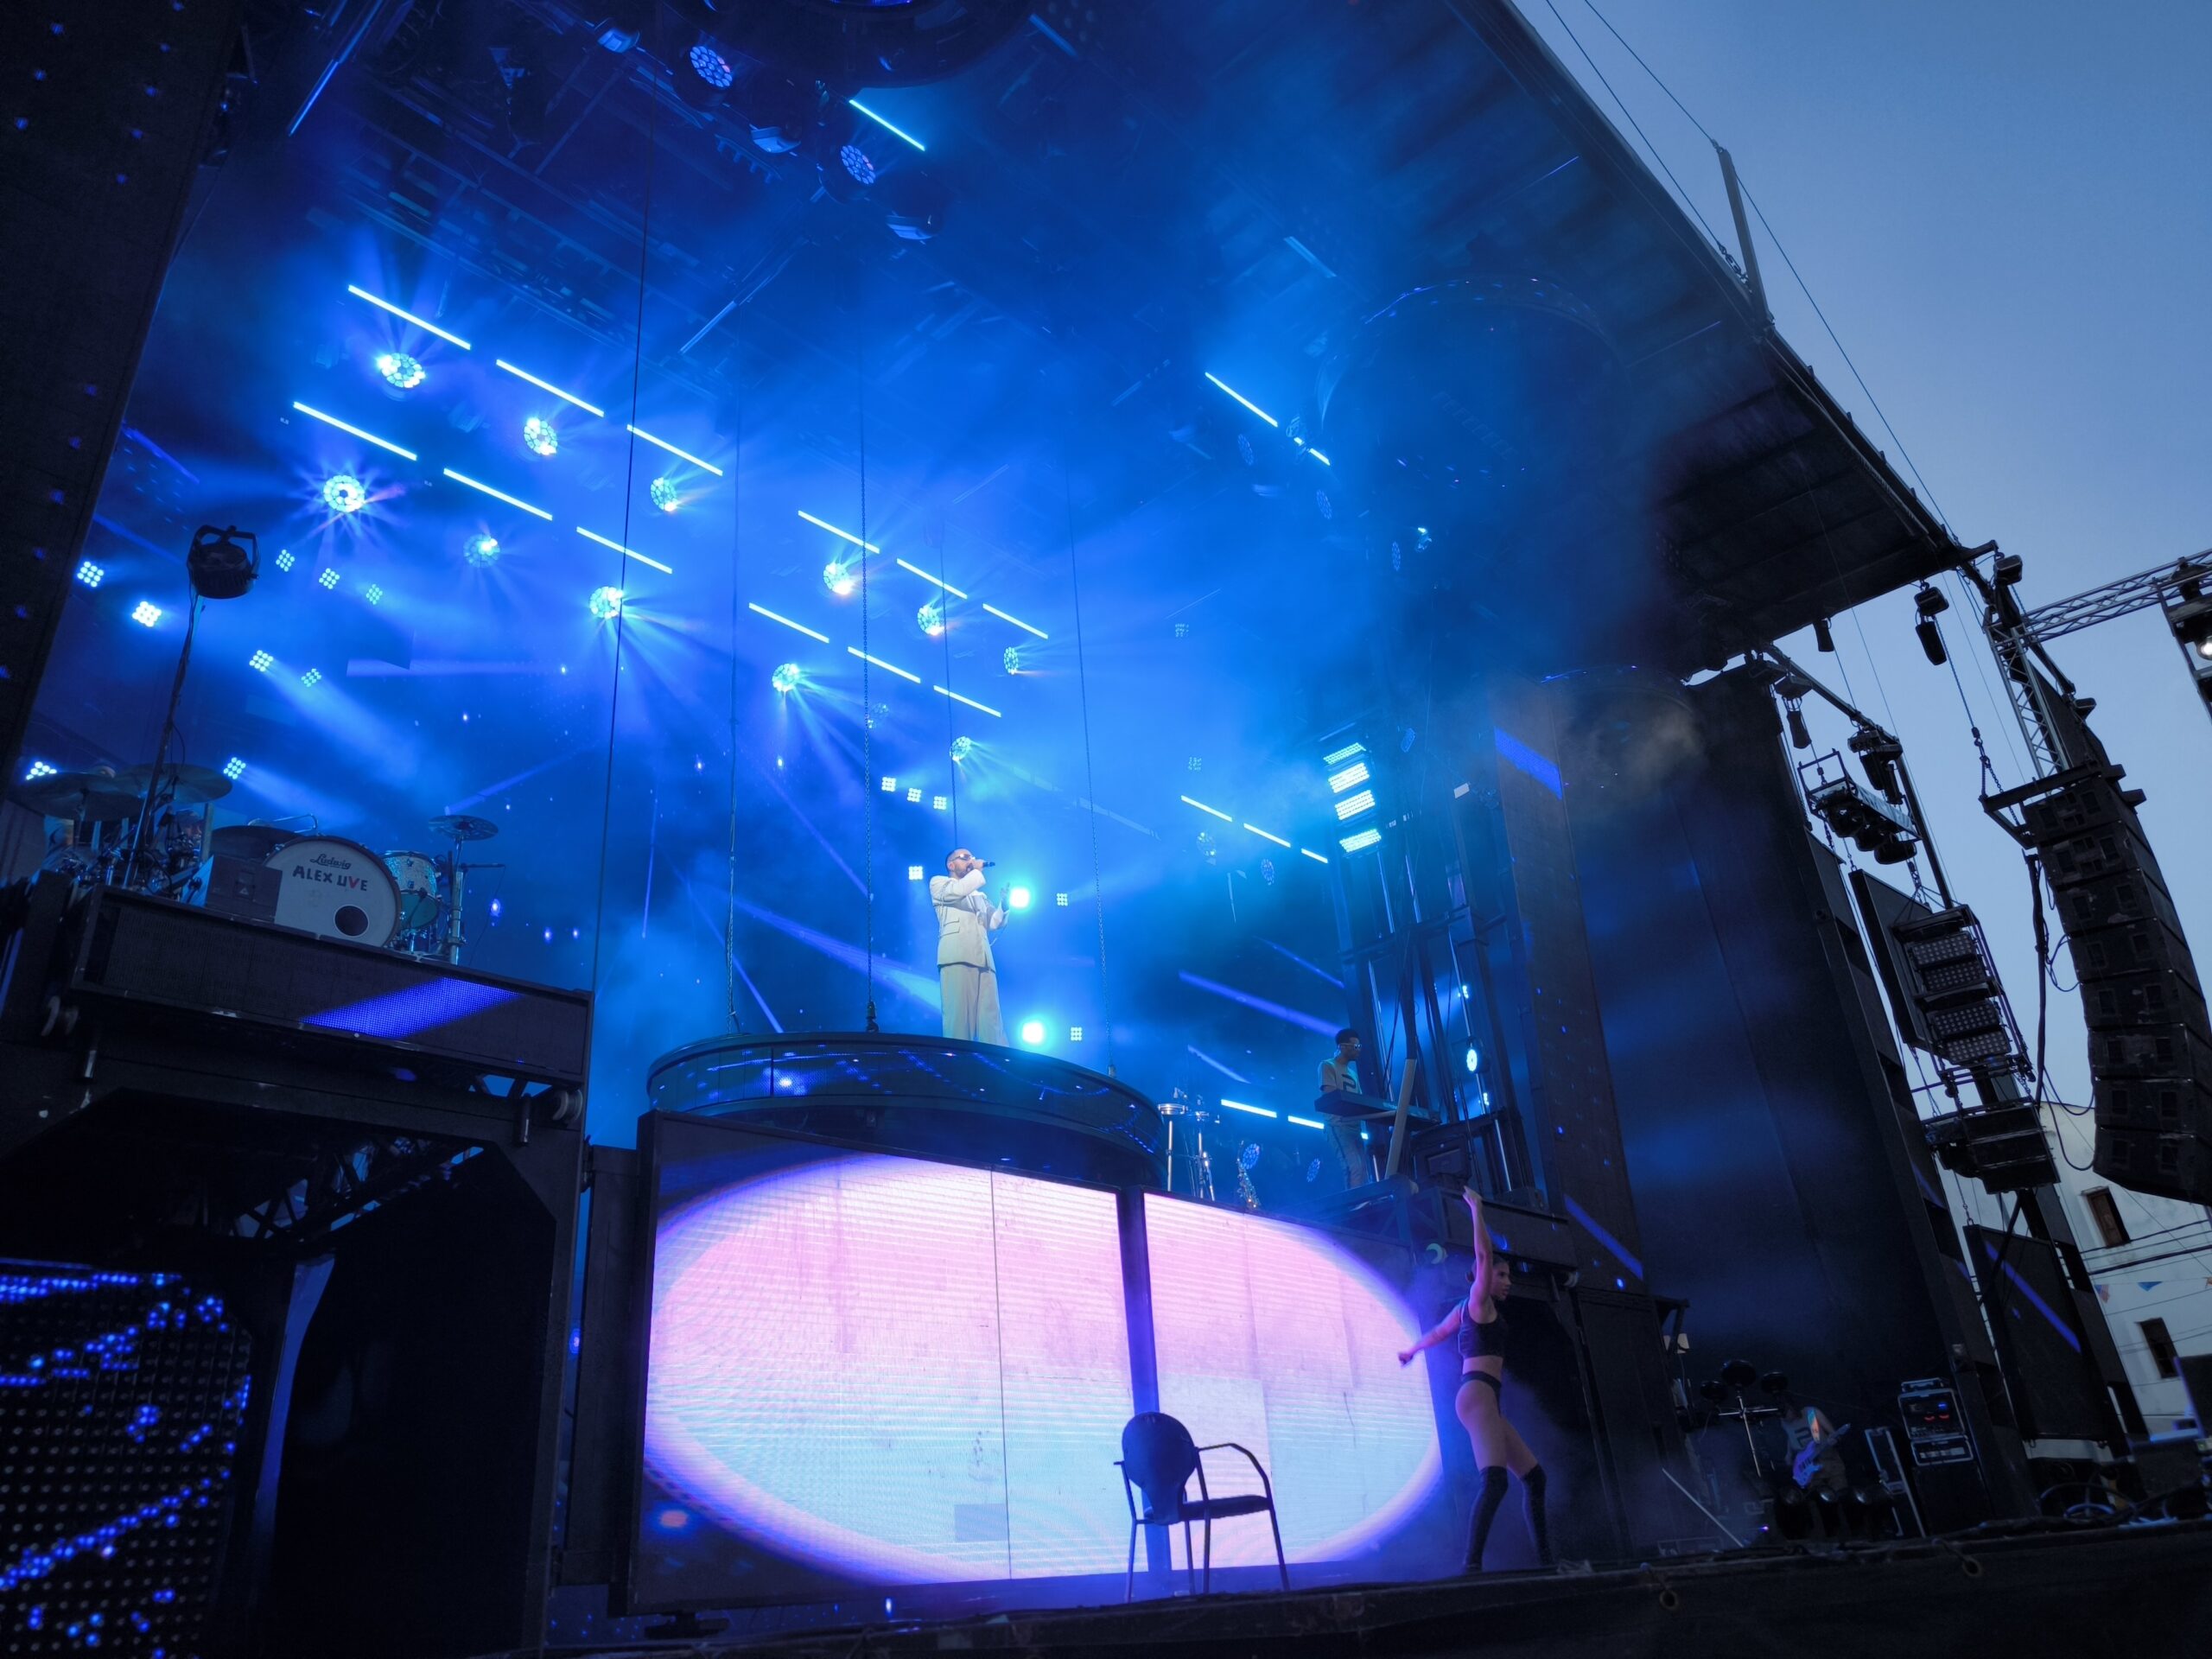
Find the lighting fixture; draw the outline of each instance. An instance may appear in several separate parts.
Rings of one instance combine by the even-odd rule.
[[[957,736],[950,747],[950,756],[956,764],[963,762],[973,753],[973,741],[965,735]]]
[[[1032,1046],[1042,1046],[1046,1037],[1046,1026],[1042,1020],[1033,1019],[1025,1021],[1020,1027],[1021,1040],[1026,1044]]]
[[[681,496],[677,486],[672,480],[665,477],[658,477],[652,480],[649,487],[649,496],[653,505],[668,513],[675,513],[681,506]]]
[[[1304,856],[1325,865],[1328,861],[1325,856],[1312,849],[1301,848],[1298,849]]]
[[[464,350],[472,349],[468,341],[356,285],[349,284],[347,292]]]
[[[467,538],[462,548],[464,558],[469,565],[480,569],[487,568],[496,563],[500,553],[500,543],[487,532],[480,532]]]
[[[301,677],[301,683],[303,687],[311,688],[320,683],[323,676],[320,668],[312,668]]]
[[[942,603],[932,600],[920,607],[917,613],[917,624],[926,636],[935,638],[942,636],[945,629],[945,620]]]
[[[1025,910],[1030,906],[1033,898],[1032,890],[1026,887],[1014,887],[1009,890],[1007,897],[1008,908],[1014,910]]]
[[[384,439],[330,415],[295,400],[292,406],[296,410],[407,460],[413,461],[419,459],[416,453],[390,441]],[[328,499],[328,486],[326,485],[325,496]]]
[[[932,689],[953,701],[995,717],[1003,717],[1001,711],[938,684]]]
[[[1355,741],[1323,756],[1322,760],[1325,766],[1338,766],[1355,756],[1366,753],[1363,744]]]
[[[862,104],[856,99],[848,99],[849,106],[907,143],[918,151],[925,153],[926,147],[923,143]]]
[[[281,550],[275,561],[277,569],[283,572],[289,572],[296,564],[297,559],[286,550]]]
[[[1469,1045],[1465,1054],[1465,1065],[1467,1071],[1471,1073],[1477,1072],[1479,1069],[1479,1054],[1478,1049],[1472,1045]]]
[[[1045,632],[987,603],[981,607],[986,612],[1025,631],[1041,639],[1050,639]]]
[[[552,424],[543,417],[532,416],[526,419],[523,429],[523,441],[527,448],[542,458],[550,458],[558,452],[558,435]]]
[[[319,585],[327,591],[334,589],[341,579],[340,572],[334,568],[325,568],[319,575],[317,580]]]
[[[373,606],[379,604],[384,595],[384,591],[379,585],[372,583],[365,588],[364,595],[368,603]]]
[[[906,792],[906,798],[909,804],[919,804],[922,798],[922,791],[917,786],[908,788]]]
[[[240,758],[233,756],[229,759],[221,770],[226,778],[234,782],[240,779],[246,769],[246,763]]]
[[[1231,815],[1195,800],[1185,794],[1179,798],[1182,802],[1224,822],[1235,822]]]
[[[829,637],[780,614],[748,601],[747,608],[755,613],[805,635],[821,643],[830,643]]]
[[[578,525],[577,532],[589,541],[620,553],[628,558],[646,565],[665,574],[673,575],[672,567]]]
[[[1340,838],[1339,844],[1342,850],[1347,853],[1356,852],[1377,844],[1381,839],[1380,830],[1371,827],[1347,837]]]
[[[658,436],[632,424],[625,428],[629,433],[651,443],[689,462],[717,477],[723,476],[722,469]]]
[[[1007,646],[1002,653],[1001,662],[1004,671],[1010,674],[1020,672],[1022,658],[1020,649],[1015,646]]]
[[[1242,827],[1268,841],[1287,849],[1291,848],[1292,843],[1281,837],[1250,823],[1246,821]]]
[[[58,774],[60,768],[42,760],[34,760],[24,772],[23,781],[29,782],[46,777]]]
[[[1353,794],[1344,798],[1334,803],[1335,813],[1341,822],[1372,809],[1376,804],[1376,797],[1371,790],[1363,789]]]
[[[588,607],[592,616],[597,620],[603,622],[617,618],[622,611],[625,596],[623,590],[618,587],[607,585],[594,589],[588,598]]]
[[[405,353],[384,353],[375,358],[374,365],[382,378],[394,389],[402,391],[412,390],[422,385],[427,378],[427,372],[418,359]]]
[[[1328,780],[1332,792],[1339,794],[1355,785],[1365,783],[1370,780],[1370,772],[1365,761],[1355,761],[1352,765],[1330,775]]]
[[[444,476],[547,521],[552,519],[550,512],[513,497],[491,486],[448,468],[441,468]]]
[[[83,560],[79,564],[75,573],[76,581],[90,588],[97,588],[105,578],[105,568],[89,560]]]
[[[925,868],[920,865],[909,865],[907,878],[911,882],[919,882],[924,879]]]
[[[937,795],[932,798],[932,809],[941,812],[948,810],[949,803],[948,797],[942,795]]]
[[[257,650],[249,659],[249,666],[256,671],[265,673],[276,660],[272,654],[264,650]]]
[[[1274,1119],[1279,1117],[1280,1114],[1272,1109],[1220,1096],[1218,1103],[1223,1107],[1255,1116]]]
[[[1239,393],[1211,372],[1206,372],[1204,377],[1247,410],[1257,416],[1271,428],[1280,427],[1277,420]]]
[[[498,367],[533,385],[595,416],[604,417],[604,410],[501,359],[494,359]]]
[[[874,185],[878,175],[878,168],[862,148],[855,143],[848,143],[840,148],[839,159],[845,170],[855,183],[864,188]]]
[[[898,787],[896,776],[887,775],[882,778],[880,785],[881,792],[896,794]]]
[[[1306,452],[1325,466],[1332,466],[1332,462],[1324,453],[1316,448],[1308,448]],[[1328,516],[1325,508],[1324,516]],[[1325,496],[1322,499],[1325,502]]]
[[[1318,1129],[1326,1127],[1319,1121],[1293,1115],[1286,1114],[1285,1122],[1296,1126]]]
[[[882,550],[875,544],[866,543],[862,538],[800,509],[797,515],[805,521],[871,553],[880,553]]]
[[[849,646],[848,651],[849,654],[875,666],[893,673],[914,683],[920,683],[919,677],[866,653],[856,648]]]
[[[920,577],[956,597],[969,598],[968,594],[902,558],[899,558],[894,561],[898,567]]]
[[[772,673],[771,683],[772,689],[779,694],[788,694],[796,690],[801,683],[801,670],[796,663],[786,662],[778,666]]]
[[[687,55],[687,60],[693,72],[709,86],[717,92],[727,92],[734,83],[734,73],[732,64],[711,44],[702,41],[692,47]]]
[[[825,586],[834,595],[841,598],[849,596],[855,590],[858,582],[849,565],[839,561],[832,561],[823,566],[823,579]]]
[[[330,476],[321,486],[320,493],[324,505],[335,513],[345,515],[360,512],[367,504],[367,492],[360,480],[352,474],[341,473]]]
[[[1069,895],[1065,893],[1056,893],[1056,904],[1058,907],[1069,907]]]
[[[1081,1042],[1084,1039],[1084,1028],[1080,1026],[1071,1026],[1069,1030],[1069,1041],[1073,1042]]]
[[[131,613],[131,620],[143,626],[150,628],[156,625],[163,613],[161,608],[148,601],[142,601],[137,603]]]

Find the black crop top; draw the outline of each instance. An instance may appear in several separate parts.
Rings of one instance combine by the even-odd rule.
[[[1505,1352],[1506,1332],[1502,1310],[1487,1323],[1478,1321],[1475,1316],[1475,1301],[1472,1290],[1463,1307],[1461,1322],[1457,1335],[1458,1351],[1463,1357],[1493,1356],[1503,1358]]]

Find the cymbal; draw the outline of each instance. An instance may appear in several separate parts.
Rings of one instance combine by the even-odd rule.
[[[137,810],[137,799],[116,776],[86,772],[57,772],[16,785],[9,791],[9,798],[29,810],[52,817],[102,822],[131,817]]]
[[[219,798],[232,792],[232,780],[213,768],[174,762],[161,770],[165,793],[170,780],[174,780],[174,792],[169,797],[175,805],[197,804]],[[157,782],[152,766],[141,766],[119,772],[112,782],[117,788],[137,798],[149,792]]]
[[[271,825],[247,823],[227,825],[213,830],[207,837],[210,855],[230,856],[251,862],[264,861],[284,843],[297,837],[296,832]]]
[[[490,820],[467,815],[448,815],[433,818],[428,824],[435,834],[443,838],[463,842],[490,839],[499,833],[499,827]]]

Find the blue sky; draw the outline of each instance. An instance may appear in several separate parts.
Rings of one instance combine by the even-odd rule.
[[[2025,601],[2039,604],[2212,544],[2212,6],[2193,0],[2144,0],[2091,10],[2049,0],[1598,0],[1602,12],[1736,161],[1738,169],[1962,542],[1994,540],[2026,560]],[[1948,672],[1928,665],[1911,632],[1910,594],[1895,594],[1835,625],[1840,658],[1815,656],[1808,636],[1787,646],[1904,737],[1954,885],[1982,917],[2032,1042],[2033,959],[2019,854],[1979,811],[1967,715]],[[2212,967],[2212,864],[2202,855],[2212,817],[2212,726],[2164,625],[2149,613],[2068,639],[2055,654],[2100,708],[2093,723],[2148,800],[2142,814],[2202,964]],[[1560,21],[1578,36],[1709,223],[1733,246],[1728,209],[1709,145],[1580,0],[1520,0],[1522,11],[1640,151],[1643,146]],[[1771,244],[1760,242],[1760,264],[1780,329],[1868,431],[1879,423]],[[2024,777],[2018,733],[1998,702],[1994,673],[1956,608],[1945,618],[1967,696],[2005,784]],[[2088,1098],[2078,998],[2051,996],[2051,1075],[2067,1099]]]

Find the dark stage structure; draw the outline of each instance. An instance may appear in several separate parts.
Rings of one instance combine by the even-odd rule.
[[[7,448],[0,486],[0,1647],[11,1653],[456,1655],[692,1647],[1457,1650],[1809,1651],[2108,1645],[2117,1605],[2139,1652],[2182,1651],[2207,1617],[2201,1442],[2149,1433],[2058,1192],[2043,1061],[1933,843],[1903,744],[1776,642],[1907,587],[1938,664],[1945,588],[1971,594],[2035,775],[1986,796],[2072,943],[2091,1031],[2098,1171],[2137,1192],[2212,1198],[2212,1016],[2126,776],[2049,646],[2095,617],[2153,605],[2203,655],[2202,561],[2032,610],[2015,556],[1958,542],[1774,327],[1740,205],[1732,251],[1694,225],[1510,3],[560,0],[115,1],[0,21],[0,58],[37,70],[6,144]],[[1480,1582],[1459,1573],[1483,1478],[1464,1419],[1477,1268],[1491,1256],[1525,1514],[1497,1521]],[[1188,1426],[1199,1498],[1142,1491],[1136,1449],[1157,1413]],[[2005,1207],[2002,1227],[1961,1211],[1967,1179]]]

